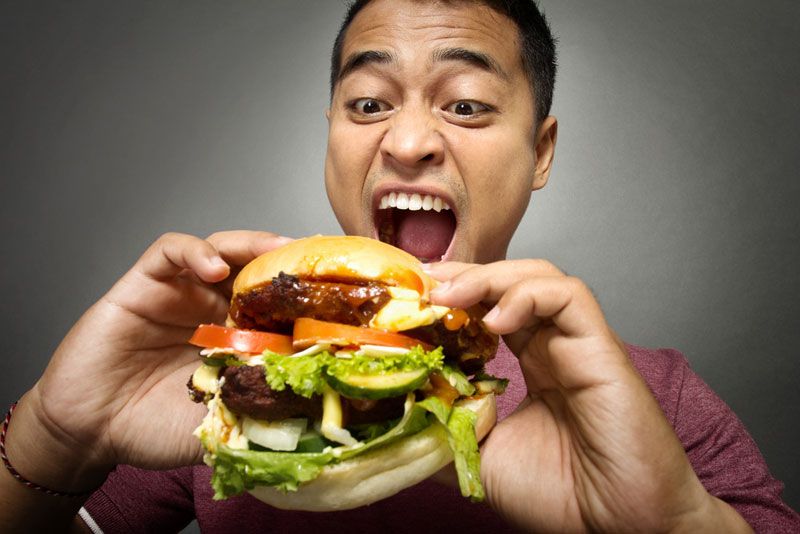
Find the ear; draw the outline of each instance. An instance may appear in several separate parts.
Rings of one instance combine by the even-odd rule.
[[[532,187],[534,191],[542,188],[547,184],[552,166],[557,138],[558,125],[557,120],[554,116],[548,116],[542,122],[537,131],[535,148],[536,162]]]
[[[330,122],[331,114],[331,110],[330,108],[326,108],[325,112],[325,116],[328,122]]]

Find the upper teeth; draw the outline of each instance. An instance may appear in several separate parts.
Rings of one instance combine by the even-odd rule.
[[[427,211],[434,210],[438,212],[451,209],[448,203],[444,201],[438,196],[426,195],[421,195],[416,193],[410,194],[399,192],[392,192],[383,196],[380,201],[379,209],[395,208],[403,210],[407,210],[416,211],[421,209]]]

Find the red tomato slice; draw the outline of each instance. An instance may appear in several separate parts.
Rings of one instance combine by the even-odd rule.
[[[289,336],[252,330],[248,330],[212,325],[200,325],[195,331],[188,343],[205,348],[229,348],[241,352],[259,354],[267,350],[280,354],[289,354],[293,353],[292,338]]]
[[[307,318],[300,318],[295,321],[293,334],[295,350],[304,349],[318,343],[329,343],[341,346],[369,344],[405,348],[413,348],[419,345],[430,351],[433,347],[416,339],[404,335],[366,327],[360,327],[328,322]]]

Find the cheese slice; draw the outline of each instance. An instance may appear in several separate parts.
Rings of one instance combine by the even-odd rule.
[[[428,305],[421,302],[420,294],[416,291],[403,288],[389,287],[388,291],[392,299],[374,315],[369,324],[370,327],[394,332],[400,332],[411,329],[432,324],[437,320],[442,318],[450,309],[444,306]]]
[[[210,366],[202,363],[195,371],[192,376],[192,384],[194,388],[205,393],[214,394],[217,392],[219,384],[218,376],[221,368],[218,366]]]
[[[343,418],[340,395],[326,384],[323,391],[323,413],[320,428],[322,435],[328,439],[349,446],[354,445],[359,442],[342,426]]]

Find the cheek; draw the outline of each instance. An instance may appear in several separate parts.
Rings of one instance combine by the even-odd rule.
[[[365,165],[368,165],[368,155],[362,144],[353,141],[356,137],[344,127],[332,125],[329,132],[328,145],[326,161],[326,185],[328,189],[329,196],[334,199],[343,195],[353,195],[352,187],[363,181]]]
[[[363,199],[363,187],[375,156],[374,143],[370,142],[368,132],[351,124],[342,124],[341,121],[332,120],[329,130],[327,153],[325,167],[325,181],[328,197],[339,222],[347,233],[357,233],[358,217]]]
[[[533,149],[526,143],[527,137],[503,132],[487,132],[474,138],[470,145],[463,144],[459,146],[459,153],[456,157],[462,161],[461,168],[470,201],[470,217],[480,224],[489,224],[493,226],[505,225],[509,218],[518,219],[522,215],[530,197],[535,167],[535,157]]]

